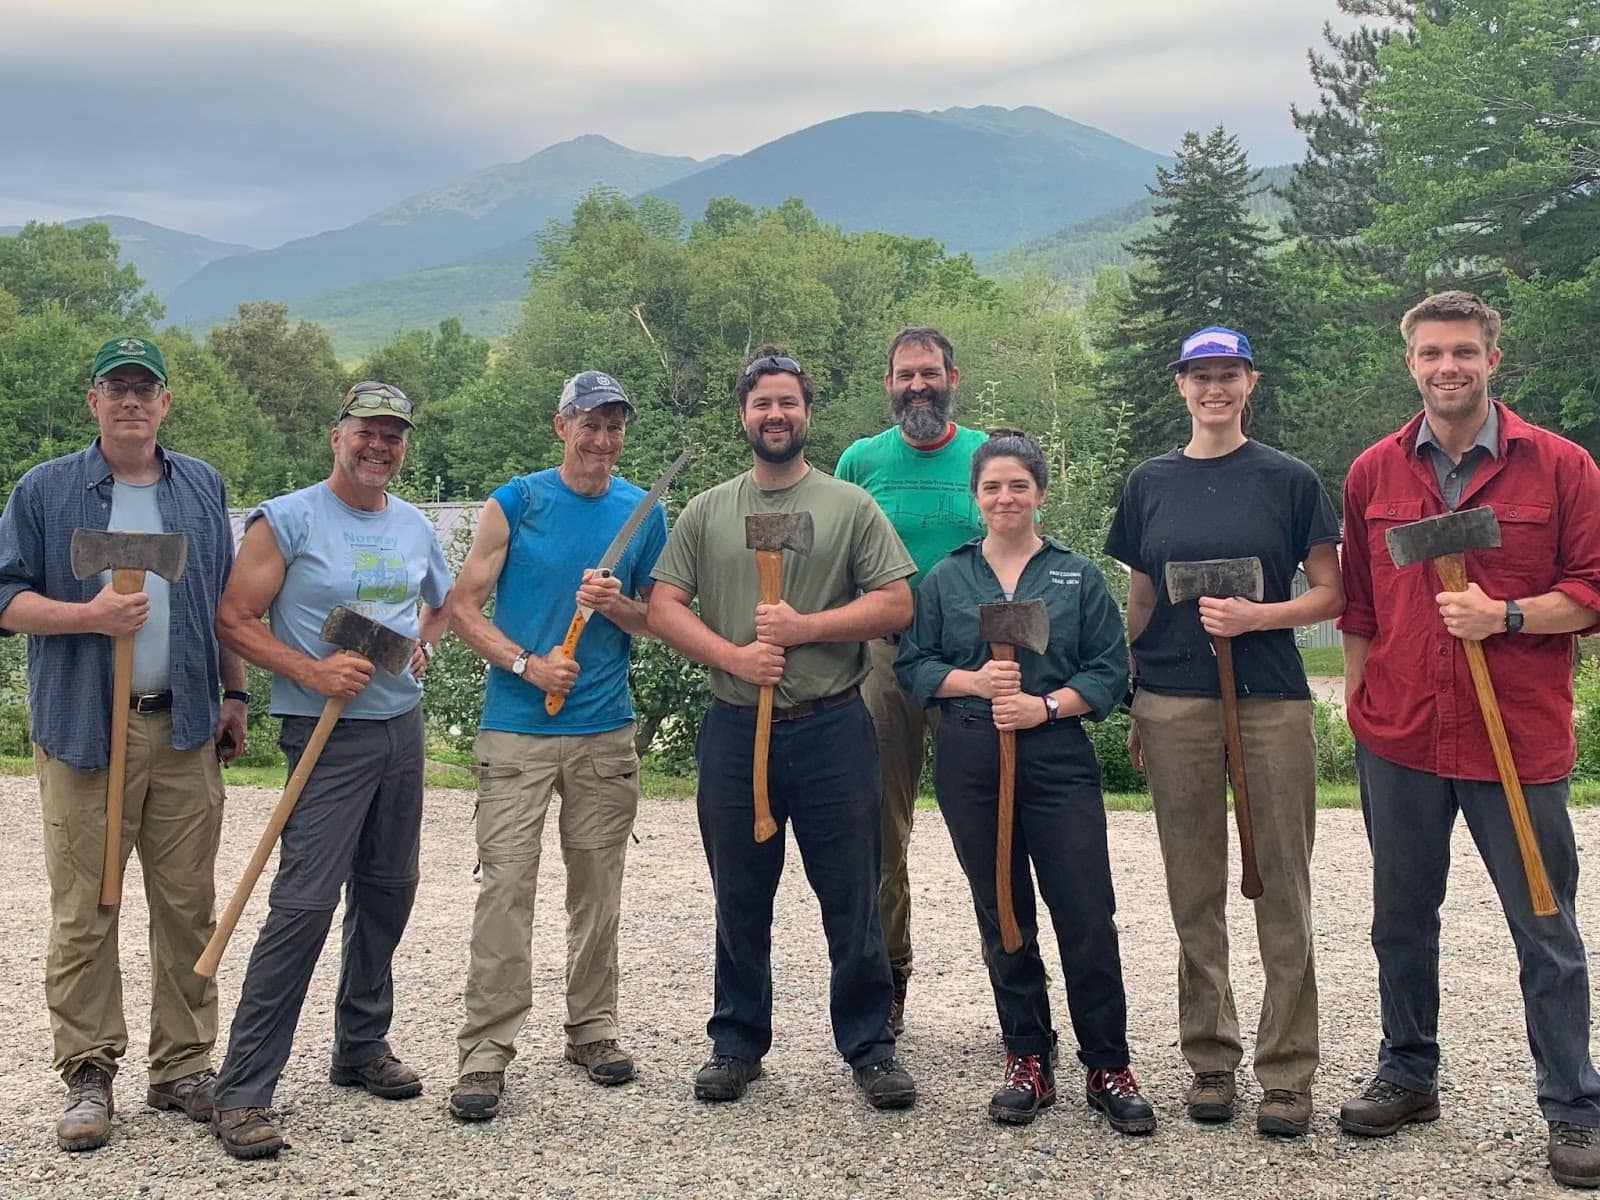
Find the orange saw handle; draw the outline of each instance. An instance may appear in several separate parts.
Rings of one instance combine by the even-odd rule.
[[[580,606],[576,609],[560,647],[561,654],[569,660],[574,659],[576,648],[592,612]],[[544,703],[546,714],[553,717],[558,714],[564,703],[565,695],[555,695],[547,694]],[[606,568],[601,568],[595,572],[597,577],[610,577],[611,571]]]

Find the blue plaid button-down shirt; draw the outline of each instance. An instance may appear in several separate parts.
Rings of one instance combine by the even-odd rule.
[[[163,470],[156,496],[165,531],[188,534],[186,569],[171,586],[170,630],[173,748],[195,750],[210,741],[219,713],[220,665],[214,626],[216,607],[234,556],[222,478],[210,464],[157,447]],[[96,439],[86,449],[36,465],[20,478],[0,517],[0,613],[24,590],[65,602],[87,602],[100,588],[99,578],[75,579],[70,565],[70,542],[75,528],[108,529],[114,478]],[[113,640],[99,633],[28,637],[28,664],[32,740],[55,758],[79,770],[101,770],[108,764]]]

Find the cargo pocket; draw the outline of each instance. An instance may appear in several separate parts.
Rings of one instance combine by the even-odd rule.
[[[637,814],[639,757],[632,750],[625,752],[601,752],[587,759],[586,770],[569,773],[569,781],[579,784],[562,797],[561,823],[564,843],[576,849],[597,849],[626,841]]]
[[[528,862],[536,859],[538,854],[538,837],[526,805],[522,803],[522,768],[514,763],[488,763],[479,761],[472,768],[478,782],[475,822],[480,861],[492,863]]]

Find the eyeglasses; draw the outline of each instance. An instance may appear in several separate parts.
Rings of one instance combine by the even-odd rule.
[[[165,385],[158,380],[147,380],[134,383],[120,379],[100,379],[95,382],[95,387],[108,399],[114,401],[121,400],[131,391],[141,403],[150,403],[157,399],[165,389]]]
[[[742,377],[747,378],[776,370],[792,374],[798,377],[803,375],[803,369],[797,361],[787,356],[765,355],[752,360],[744,369]]]
[[[376,382],[363,382],[355,385],[348,391],[341,412],[341,417],[358,408],[363,410],[384,409],[406,417],[413,412],[414,404],[398,387]]]

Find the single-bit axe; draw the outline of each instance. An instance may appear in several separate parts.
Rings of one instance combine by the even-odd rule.
[[[996,875],[997,908],[1003,947],[1007,953],[1014,953],[1021,947],[1022,939],[1015,915],[1011,867],[1014,818],[1015,775],[1015,731],[998,731],[999,768],[997,806]],[[978,606],[978,636],[989,644],[992,659],[1014,663],[1018,647],[1040,655],[1048,648],[1049,626],[1048,612],[1043,599],[1036,598],[1023,601],[984,603]]]
[[[76,528],[70,542],[70,562],[75,577],[82,580],[110,570],[112,590],[122,595],[143,591],[146,572],[153,572],[173,583],[183,574],[187,552],[187,536],[183,532],[155,533]],[[103,867],[99,903],[104,906],[118,906],[121,898],[121,840],[132,673],[134,633],[115,637]]]
[[[318,720],[251,857],[229,903],[194,968],[195,974],[207,978],[214,977],[222,954],[257,881],[294,808],[334,726],[347,703],[347,697],[328,697]],[[328,613],[319,633],[321,640],[336,647],[336,652],[356,655],[399,676],[407,670],[416,646],[416,641],[341,604]]]
[[[1211,641],[1217,666],[1225,742],[1226,765],[1232,792],[1241,851],[1241,894],[1253,900],[1264,893],[1257,860],[1240,725],[1230,637],[1212,635]],[[1240,597],[1260,603],[1264,596],[1264,581],[1260,558],[1252,557],[1166,563],[1165,584],[1170,602],[1174,605],[1202,597],[1221,599]]]
[[[1399,568],[1430,559],[1444,591],[1461,592],[1468,590],[1464,553],[1469,550],[1499,547],[1501,543],[1500,527],[1491,507],[1483,506],[1428,518],[1386,530],[1385,539],[1393,564]],[[1481,642],[1461,639],[1507,804],[1536,916],[1555,916],[1557,908],[1538,847]]]
[[[747,548],[754,551],[760,586],[761,603],[771,605],[782,601],[782,552],[788,550],[801,555],[809,555],[813,546],[814,530],[811,512],[750,514],[745,517]],[[774,689],[772,685],[763,685],[759,692],[753,763],[754,837],[757,842],[766,842],[776,833],[776,824],[772,816],[768,786],[768,772]]]

